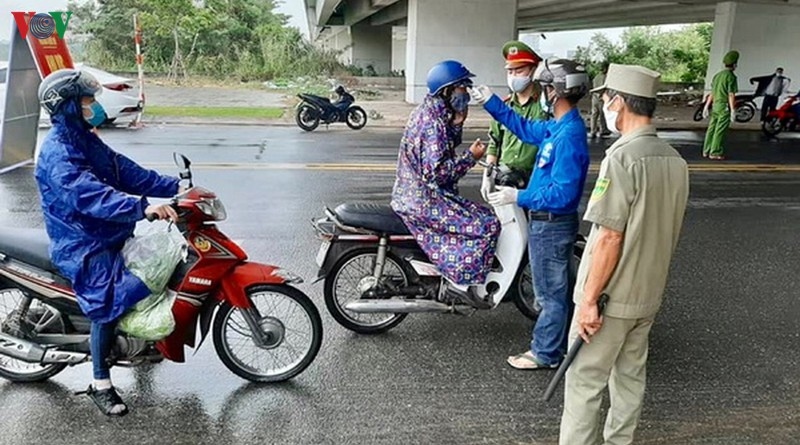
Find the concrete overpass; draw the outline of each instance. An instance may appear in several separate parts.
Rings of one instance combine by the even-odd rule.
[[[305,0],[312,39],[324,47],[342,51],[342,61],[364,68],[370,66],[378,75],[398,70],[406,73],[406,100],[415,104],[425,95],[425,74],[434,63],[447,58],[461,59],[479,77],[479,81],[500,89],[504,88],[505,80],[500,49],[503,43],[525,32],[547,32],[627,26],[714,22],[714,32],[707,81],[720,69],[722,56],[732,48],[741,52],[738,74],[741,90],[753,89],[747,81],[751,76],[769,73],[777,66],[783,66],[788,76],[800,80],[800,0],[746,0],[734,2],[719,2],[715,0],[674,0],[652,1],[617,0]]]

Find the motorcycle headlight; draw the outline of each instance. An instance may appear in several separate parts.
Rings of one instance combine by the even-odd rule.
[[[217,198],[211,199],[206,198],[198,202],[197,206],[202,212],[216,221],[221,221],[225,220],[227,216],[225,208],[220,199]]]

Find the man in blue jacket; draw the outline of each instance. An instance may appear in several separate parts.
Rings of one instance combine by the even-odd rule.
[[[108,360],[116,335],[117,320],[125,311],[150,294],[146,285],[126,269],[120,252],[124,244],[133,234],[136,222],[153,213],[161,219],[177,220],[177,214],[168,204],[150,205],[145,197],[171,197],[180,192],[179,179],[165,176],[143,168],[104,144],[91,130],[103,123],[107,115],[94,97],[101,92],[101,86],[91,75],[70,69],[63,69],[51,73],[42,81],[38,93],[41,104],[50,113],[53,126],[42,144],[35,172],[47,231],[51,242],[50,251],[53,262],[72,283],[82,310],[91,321],[90,347],[93,364],[94,380],[86,391],[104,414],[120,416],[127,413],[127,408],[111,383]]]
[[[589,78],[583,66],[571,60],[557,59],[541,64],[533,79],[542,86],[541,100],[543,108],[553,113],[554,121],[527,120],[517,114],[484,85],[471,90],[472,98],[482,104],[493,117],[523,141],[540,147],[529,185],[524,191],[502,186],[489,196],[489,203],[495,206],[515,204],[530,211],[529,253],[534,289],[541,311],[533,330],[533,337],[529,351],[508,358],[508,364],[517,369],[546,369],[557,368],[565,355],[567,347],[567,333],[574,305],[571,296],[575,278],[572,260],[572,253],[579,226],[578,207],[582,195],[589,163],[585,124],[576,106],[578,102],[589,90]]]

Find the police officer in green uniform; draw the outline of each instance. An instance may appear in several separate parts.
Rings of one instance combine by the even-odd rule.
[[[564,401],[559,444],[564,445],[628,445],[634,442],[634,435],[642,408],[645,389],[649,334],[662,302],[672,256],[679,238],[689,193],[689,177],[687,163],[674,148],[659,138],[652,123],[660,74],[640,66],[610,64],[605,84],[593,91],[602,95],[606,120],[609,130],[622,135],[606,152],[584,217],[592,226],[574,290],[575,313],[570,331],[570,344],[580,335],[586,342],[566,373]],[[602,394],[607,387],[610,395],[610,405],[603,429],[600,424]],[[609,300],[601,318],[597,305],[601,293],[609,294]]]
[[[707,98],[703,114],[705,118],[709,116],[709,108],[711,117],[705,139],[703,150],[703,156],[713,160],[724,160],[723,149],[723,143],[725,135],[730,125],[735,120],[735,95],[738,91],[738,81],[734,71],[738,63],[739,55],[738,51],[730,51],[724,56],[723,61],[725,68],[714,76],[712,82],[712,92]]]
[[[511,93],[504,101],[516,112],[527,119],[547,119],[547,114],[542,108],[540,101],[540,88],[532,80],[535,71],[541,61],[540,57],[527,45],[520,41],[508,41],[501,50],[506,61],[507,80]],[[531,176],[538,148],[534,145],[524,143],[516,136],[496,121],[492,121],[489,132],[490,140],[487,151],[487,163],[498,164],[506,167],[511,171],[510,175],[520,180],[520,185],[524,187]],[[484,173],[481,189],[482,196],[486,199],[491,189],[490,178]]]

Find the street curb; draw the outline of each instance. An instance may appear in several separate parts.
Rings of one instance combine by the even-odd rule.
[[[296,122],[279,119],[267,120],[256,120],[190,119],[149,119],[145,117],[142,124],[154,126],[169,125],[182,126],[239,126],[252,127],[261,126],[284,127],[296,127]],[[656,130],[691,131],[707,130],[707,125],[685,122],[655,123]],[[371,120],[365,128],[398,129],[403,130],[406,121],[383,122]],[[729,128],[734,131],[760,131],[760,124],[739,124]],[[488,130],[490,121],[474,123],[464,125],[464,130]],[[331,128],[341,127],[348,128],[343,124],[332,124]],[[319,128],[325,128],[322,124]]]

